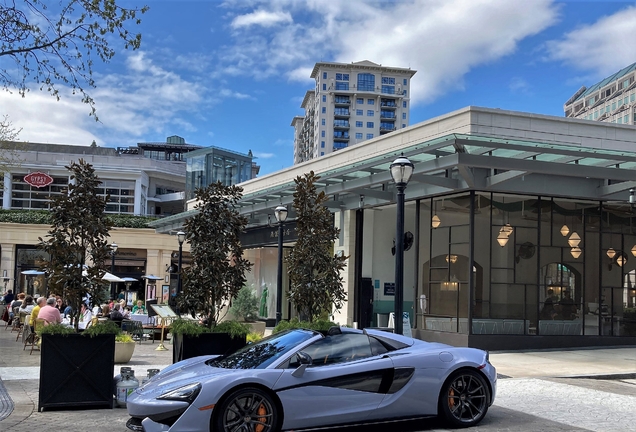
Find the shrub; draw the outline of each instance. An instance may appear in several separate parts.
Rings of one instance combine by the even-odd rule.
[[[58,323],[54,323],[45,326],[40,330],[41,334],[59,334],[63,335],[74,334],[75,332],[74,328]]]
[[[322,319],[311,322],[307,321],[299,321],[298,318],[294,318],[289,321],[282,321],[274,328],[273,333],[276,333],[287,330],[300,328],[324,332],[328,331],[332,326],[337,326],[339,325],[328,320],[324,320]]]
[[[249,343],[254,343],[260,341],[263,337],[262,333],[250,332],[247,336],[246,340],[248,344]]]
[[[115,322],[108,320],[104,321],[100,321],[84,330],[83,335],[92,337],[97,335],[106,334],[113,334],[118,335],[122,333],[121,329]]]
[[[245,321],[254,321],[258,315],[258,300],[251,287],[243,286],[233,301],[233,304],[230,310],[233,315],[238,319],[242,319]]]
[[[201,334],[210,332],[210,329],[208,327],[201,325],[196,321],[182,318],[178,318],[172,322],[171,327],[171,332],[176,335],[182,335],[197,336]]]
[[[220,323],[215,326],[212,331],[216,333],[228,333],[234,338],[246,338],[249,333],[251,333],[251,327],[247,324],[236,321],[228,320]]]
[[[134,344],[134,341],[131,335],[122,333],[117,335],[116,334],[115,341],[117,342],[121,342],[126,343],[133,342]]]

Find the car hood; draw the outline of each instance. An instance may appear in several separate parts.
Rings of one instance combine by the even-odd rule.
[[[176,363],[164,369],[150,380],[140,389],[139,393],[148,395],[151,393],[161,392],[161,393],[184,386],[193,382],[201,382],[238,372],[234,369],[217,368],[207,365],[206,362],[220,356],[200,356]]]

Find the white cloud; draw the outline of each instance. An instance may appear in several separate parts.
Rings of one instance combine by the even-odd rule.
[[[263,10],[257,10],[255,12],[235,17],[231,24],[232,28],[251,27],[249,26],[256,25],[266,27],[271,27],[283,23],[288,23],[293,21],[291,15],[287,12],[276,11],[274,12],[270,12]]]
[[[597,77],[604,77],[616,72],[636,60],[636,45],[628,42],[636,39],[636,7],[630,6],[611,15],[602,17],[593,24],[582,26],[570,32],[566,33],[562,39],[550,41],[546,44],[549,59],[564,62],[582,70],[590,72]]]
[[[355,0],[326,2],[319,0],[264,0],[250,3],[258,12],[286,10],[294,20],[279,21],[275,32],[254,34],[241,27],[233,27],[234,46],[220,50],[220,61],[226,74],[250,75],[258,79],[283,73],[290,80],[307,80],[314,63],[321,60],[347,63],[368,60],[388,66],[411,68],[418,71],[411,84],[411,96],[414,102],[431,101],[452,89],[462,88],[462,77],[473,68],[494,61],[515,51],[519,41],[542,31],[557,21],[558,9],[550,0],[535,0],[528,2],[501,0],[407,0],[396,2],[380,2],[373,0]],[[224,8],[239,8],[243,14],[247,5],[240,2],[232,3],[226,2]]]
[[[154,64],[144,52],[136,52],[126,57],[127,70],[120,74],[95,75],[97,88],[88,90],[95,101],[99,123],[89,116],[90,110],[77,96],[73,96],[68,88],[59,86],[61,97],[60,102],[35,88],[24,97],[0,91],[0,105],[3,113],[8,113],[15,126],[24,128],[19,138],[23,141],[88,145],[95,139],[99,146],[127,146],[145,137],[170,134],[175,130],[191,132],[197,130],[190,119],[194,116],[201,116],[201,107],[215,101],[206,98],[207,89],[196,82],[186,80],[174,73]]]
[[[277,155],[274,153],[270,153],[256,152],[258,153],[254,153],[254,155],[256,158],[263,159],[269,159],[274,157]]]
[[[224,88],[219,90],[219,94],[223,97],[229,98],[240,99],[249,99],[256,100],[252,96],[238,92],[233,91],[229,89]]]
[[[508,86],[511,92],[519,94],[529,94],[531,91],[529,83],[523,78],[519,77],[513,77],[510,81]]]

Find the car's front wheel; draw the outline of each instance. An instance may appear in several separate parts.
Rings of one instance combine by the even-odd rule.
[[[465,369],[456,372],[446,381],[440,394],[440,401],[439,401],[441,413],[450,424],[455,427],[468,427],[473,426],[480,422],[486,414],[489,404],[489,389],[484,379],[478,372],[469,369]]]
[[[231,393],[220,406],[214,420],[213,431],[232,432],[236,431],[249,432],[276,432],[278,428],[279,415],[275,404],[271,397],[264,391],[258,388],[241,388]]]

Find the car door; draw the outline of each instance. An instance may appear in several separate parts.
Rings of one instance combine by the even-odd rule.
[[[312,363],[302,373],[294,355],[274,387],[283,405],[285,419],[283,429],[304,428],[363,421],[379,406],[393,379],[393,363],[389,357],[384,355],[374,355],[369,344],[368,335],[358,333],[331,335],[317,341],[302,350],[311,357]]]

